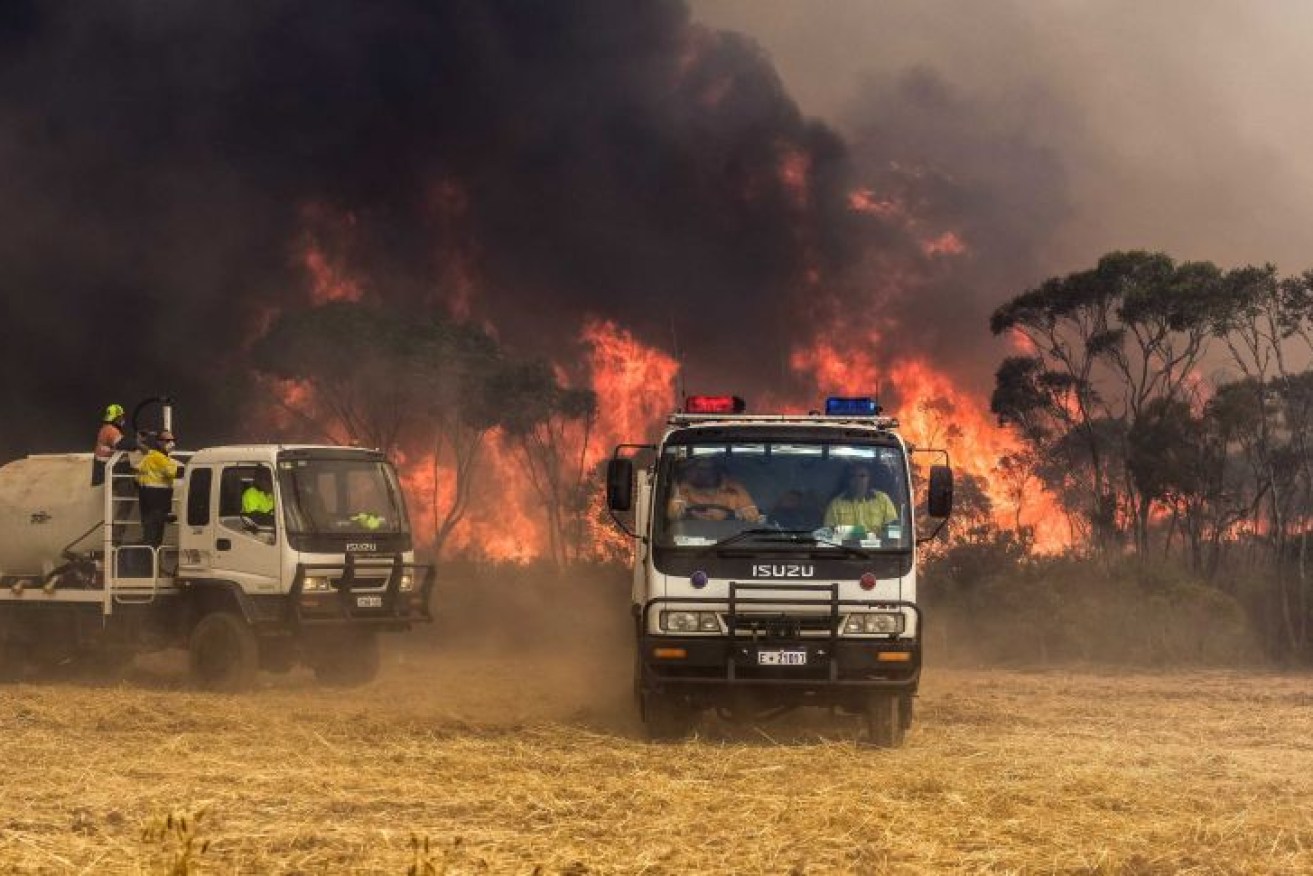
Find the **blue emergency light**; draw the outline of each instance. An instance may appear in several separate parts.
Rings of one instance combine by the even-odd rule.
[[[825,412],[826,416],[875,416],[883,410],[872,397],[830,397],[826,399]]]

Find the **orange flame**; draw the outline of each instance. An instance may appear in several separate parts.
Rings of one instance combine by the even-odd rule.
[[[1032,529],[1037,549],[1056,552],[1070,543],[1070,532],[1054,497],[1038,489],[1025,493],[1009,490],[998,474],[1004,459],[1025,449],[1013,435],[995,424],[982,400],[965,393],[950,378],[920,358],[908,358],[889,364],[886,373],[901,402],[899,410],[890,412],[898,417],[903,435],[916,446],[947,448],[954,468],[978,478],[985,484],[999,526],[1010,526],[1017,522]],[[861,344],[851,335],[844,340],[822,339],[793,352],[790,360],[793,370],[813,380],[819,394],[871,394],[880,384],[880,372],[872,356],[874,337]]]
[[[363,284],[351,275],[342,256],[338,254],[348,251],[356,220],[351,213],[338,214],[320,204],[308,204],[301,209],[301,216],[306,228],[296,260],[307,273],[311,281],[310,297],[313,304],[320,305],[333,301],[359,302],[364,294]],[[329,244],[323,242],[324,238],[328,238]]]

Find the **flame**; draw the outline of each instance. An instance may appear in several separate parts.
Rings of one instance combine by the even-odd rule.
[[[645,344],[612,321],[589,318],[582,325],[577,339],[583,354],[575,371],[562,362],[552,363],[557,379],[567,385],[586,385],[597,394],[598,410],[586,447],[582,446],[582,430],[570,430],[560,451],[564,460],[583,460],[583,475],[588,478],[600,462],[611,454],[616,444],[648,438],[675,405],[674,383],[679,364],[663,351]],[[453,531],[445,547],[447,553],[504,562],[524,563],[547,554],[549,543],[546,516],[541,510],[542,500],[528,479],[523,451],[512,438],[497,430],[488,436],[481,451],[478,481],[466,515]],[[450,506],[454,493],[454,471],[450,459],[435,459],[432,453],[397,459],[411,509],[415,532],[421,541],[431,541],[437,513]],[[603,520],[599,491],[592,490],[594,500],[584,522],[584,553],[586,557],[614,556],[630,549],[628,539]]]
[[[901,402],[895,414],[905,437],[917,447],[948,449],[954,469],[980,478],[993,504],[996,524],[1006,527],[1019,524],[1033,530],[1035,547],[1043,551],[1059,551],[1072,541],[1064,516],[1054,496],[1035,488],[1029,491],[1010,489],[1000,471],[1006,458],[1022,455],[1025,449],[1011,433],[996,425],[984,402],[957,387],[953,380],[921,358],[907,357],[891,363],[883,370]],[[814,382],[818,397],[830,394],[871,394],[880,384],[882,371],[873,359],[876,336],[847,334],[840,339],[830,336],[813,342],[810,346],[794,350],[790,359],[791,368]]]
[[[792,145],[782,147],[778,170],[780,181],[792,201],[795,208],[801,209],[807,206],[810,198],[809,181],[811,170],[811,158],[804,150]]]
[[[926,257],[947,256],[961,255],[967,251],[967,247],[958,235],[953,232],[949,231],[930,239],[921,240],[921,251]]]
[[[880,197],[871,189],[865,188],[853,191],[849,196],[848,201],[849,206],[854,212],[884,217],[905,216],[906,212],[905,206],[899,201],[892,197]]]
[[[296,260],[311,279],[310,297],[312,304],[319,305],[334,301],[360,301],[364,295],[364,285],[349,273],[343,253],[349,252],[351,239],[356,225],[356,217],[350,213],[336,213],[324,205],[312,203],[303,206],[300,215],[305,226]]]
[[[590,385],[597,395],[599,412],[594,446],[590,451],[591,460],[596,461],[609,455],[615,445],[644,439],[677,405],[675,382],[680,367],[676,360],[659,349],[644,344],[627,331],[608,320],[588,319],[581,330],[581,339],[588,350],[587,363]]]

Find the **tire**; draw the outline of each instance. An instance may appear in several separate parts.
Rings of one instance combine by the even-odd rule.
[[[259,650],[255,633],[241,617],[231,612],[217,611],[202,618],[193,631],[190,641],[190,669],[193,680],[200,688],[213,691],[236,692],[249,689],[254,683],[258,668]]]
[[[380,666],[380,648],[377,634],[371,631],[347,630],[334,639],[319,639],[307,651],[307,661],[321,684],[336,687],[357,687],[368,683],[376,679]]]
[[[690,735],[697,724],[698,713],[681,700],[666,694],[648,692],[640,695],[641,712],[647,736],[651,741],[675,741],[683,739]]]
[[[865,743],[873,747],[884,748],[897,748],[903,744],[907,727],[910,722],[910,698],[905,695],[894,693],[874,693],[868,698],[864,715],[867,733]],[[909,717],[904,718],[905,711]]]

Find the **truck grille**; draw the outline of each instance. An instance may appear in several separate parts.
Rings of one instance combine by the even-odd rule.
[[[737,635],[758,638],[796,638],[803,635],[829,635],[833,630],[833,620],[830,614],[800,614],[753,612],[739,612],[732,618],[726,616],[725,620],[728,625],[732,619]]]

